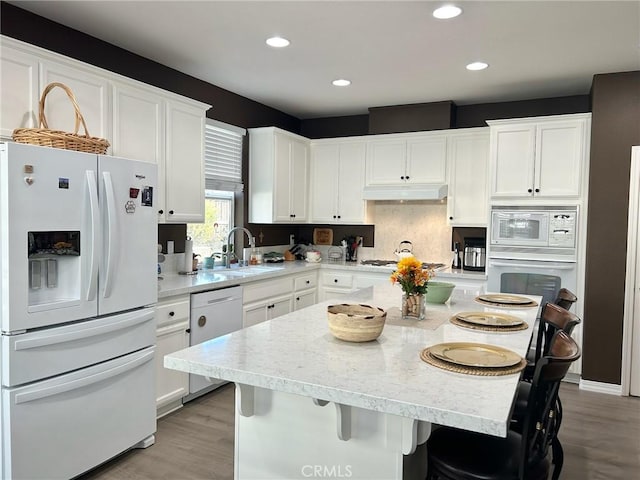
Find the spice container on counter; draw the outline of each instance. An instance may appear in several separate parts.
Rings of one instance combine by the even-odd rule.
[[[262,264],[262,256],[261,249],[259,248],[253,248],[250,255],[249,264],[251,265],[255,265]]]

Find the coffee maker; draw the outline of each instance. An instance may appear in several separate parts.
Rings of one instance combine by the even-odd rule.
[[[469,237],[464,239],[464,252],[462,268],[468,271],[485,271],[486,257],[486,239],[478,237]]]

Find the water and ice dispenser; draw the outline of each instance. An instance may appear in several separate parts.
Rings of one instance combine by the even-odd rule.
[[[80,281],[81,275],[81,264],[80,231],[29,231],[27,236],[28,248],[29,310],[33,311],[50,308],[56,303],[67,302],[80,299],[81,291]]]

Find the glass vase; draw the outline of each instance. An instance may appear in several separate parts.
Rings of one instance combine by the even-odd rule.
[[[402,318],[409,320],[423,320],[425,317],[425,299],[423,294],[411,294],[403,293],[402,298]]]

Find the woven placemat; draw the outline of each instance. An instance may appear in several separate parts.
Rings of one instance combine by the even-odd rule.
[[[523,323],[518,325],[506,326],[498,326],[480,325],[471,323],[460,319],[453,315],[450,319],[451,323],[460,327],[469,329],[492,332],[511,332],[524,330],[528,329],[529,325],[523,321]]]
[[[524,358],[517,364],[513,366],[496,368],[490,367],[472,367],[450,363],[439,359],[432,355],[429,346],[421,351],[420,358],[427,363],[436,367],[453,372],[481,376],[498,376],[514,374],[519,372],[525,368],[528,362]]]
[[[508,304],[496,302],[492,302],[484,300],[479,297],[475,297],[475,301],[480,304],[487,306],[494,306],[504,308],[528,308],[537,307],[538,303],[532,300],[530,303],[522,304]]]

